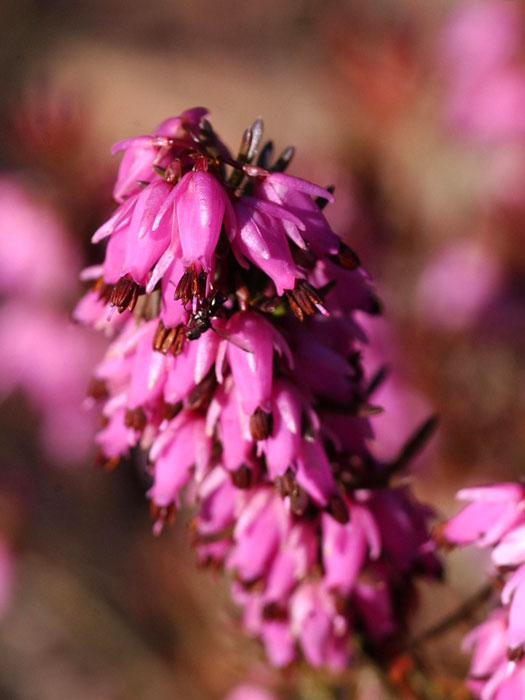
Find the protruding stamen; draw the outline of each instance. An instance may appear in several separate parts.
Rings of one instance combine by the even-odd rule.
[[[250,416],[249,425],[251,436],[256,441],[264,440],[271,434],[273,421],[271,413],[267,413],[260,408],[257,408],[255,412]]]
[[[166,402],[163,403],[162,410],[162,414],[163,418],[167,420],[171,420],[176,417],[181,410],[183,406],[182,401],[179,401],[174,404]]]
[[[142,432],[143,431],[147,421],[147,417],[144,411],[141,407],[138,407],[134,409],[127,409],[125,414],[124,421],[125,425],[130,428],[138,432]]]
[[[93,290],[97,293],[100,300],[105,302],[109,302],[113,290],[113,286],[109,284],[105,283],[103,277],[99,277],[96,281],[93,286]]]
[[[302,279],[297,279],[293,290],[287,290],[286,295],[292,311],[297,318],[302,321],[306,315],[313,315],[318,310],[327,315],[323,305],[323,299],[315,288],[308,282]]]
[[[92,377],[89,382],[87,390],[87,396],[92,398],[96,400],[106,399],[109,395],[108,389],[105,381],[96,377]]]
[[[140,294],[144,294],[144,288],[139,285],[132,279],[130,274],[121,277],[114,287],[110,297],[110,302],[111,306],[116,306],[120,314],[128,308],[131,312],[134,309]]]
[[[187,399],[186,407],[190,410],[197,411],[202,411],[207,409],[213,397],[217,384],[215,374],[212,370],[190,393]]]
[[[200,301],[204,298],[206,291],[206,275],[203,271],[197,272],[195,265],[191,264],[186,269],[177,285],[174,297],[175,300],[180,299],[185,306],[194,298]]]
[[[247,465],[243,464],[235,471],[231,473],[232,482],[237,488],[242,489],[249,489],[252,484],[252,470]]]
[[[330,498],[326,508],[327,512],[338,522],[342,524],[346,524],[349,520],[349,516],[348,509],[342,498],[339,494],[333,494]]]
[[[162,524],[166,524],[170,525],[174,523],[175,519],[175,508],[173,503],[167,506],[160,506],[152,501],[150,501],[149,509],[150,515],[154,520]]]
[[[332,261],[345,269],[354,270],[358,268],[361,264],[360,260],[357,254],[348,246],[344,242],[340,241],[338,253],[333,255],[329,256]]]

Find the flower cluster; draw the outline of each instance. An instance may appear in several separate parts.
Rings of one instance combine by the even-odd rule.
[[[514,483],[501,483],[484,487],[464,489],[458,492],[459,499],[471,501],[463,510],[444,525],[441,534],[448,543],[462,546],[473,544],[480,548],[491,548],[491,559],[498,573],[498,584],[501,588],[501,607],[492,614],[487,621],[477,627],[465,639],[466,648],[475,647],[470,673],[470,687],[484,700],[508,700],[524,696],[525,688],[525,486]]]
[[[288,148],[274,162],[271,142],[259,147],[263,128],[259,119],[244,134],[238,156],[234,159],[206,119],[206,110],[197,108],[162,123],[153,134],[121,141],[114,150],[124,152],[114,193],[119,206],[111,218],[94,234],[94,243],[107,238],[104,263],[83,272],[93,285],[76,309],[76,319],[114,335],[105,358],[95,371],[91,394],[103,402],[104,427],[97,436],[100,463],[112,467],[136,445],[147,451],[152,484],[148,492],[156,533],[168,522],[183,499],[197,508],[190,532],[201,562],[229,569],[234,574],[233,597],[242,608],[245,628],[264,642],[270,660],[279,667],[293,661],[299,647],[310,665],[341,668],[348,662],[350,628],[359,628],[371,647],[379,647],[400,625],[414,574],[439,575],[439,565],[429,545],[426,526],[429,510],[417,503],[406,486],[390,487],[390,478],[400,470],[428,435],[432,424],[427,422],[389,463],[375,459],[367,442],[372,435],[371,418],[379,409],[369,399],[378,381],[365,381],[360,356],[366,339],[352,315],[357,310],[375,314],[380,307],[357,257],[330,228],[322,209],[333,200],[332,191],[284,173],[294,151]]]

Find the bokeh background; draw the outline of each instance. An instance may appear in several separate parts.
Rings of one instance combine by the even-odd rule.
[[[244,128],[260,115],[277,147],[297,146],[292,172],[336,188],[336,203],[329,214],[334,227],[357,252],[376,281],[386,319],[368,327],[375,364],[391,367],[383,398],[387,417],[378,418],[378,450],[395,451],[418,424],[434,411],[440,415],[439,435],[415,464],[411,479],[420,498],[434,504],[437,523],[455,511],[454,493],[459,486],[521,477],[524,462],[525,298],[525,11],[520,3],[503,0],[377,0],[368,4],[351,0],[260,0],[253,2],[198,0],[0,0],[0,110],[0,697],[12,700],[147,700],[216,700],[246,677],[275,686],[289,698],[319,700],[332,697],[304,667],[277,674],[266,668],[258,645],[244,638],[222,574],[197,568],[188,540],[186,514],[159,539],[152,536],[140,473],[133,460],[108,474],[93,467],[95,417],[84,399],[92,365],[103,351],[104,340],[70,325],[70,313],[83,287],[77,279],[82,267],[98,260],[88,238],[111,210],[111,185],[117,166],[108,149],[117,139],[148,132],[163,119],[198,104],[209,107],[215,128],[234,150]],[[446,582],[421,589],[421,608],[414,620],[415,636],[477,592],[486,562],[465,552],[446,555]],[[461,636],[480,612],[475,609],[453,628],[421,646],[426,666],[444,697],[468,698],[460,683],[469,661],[459,650]],[[346,680],[327,679],[337,697],[388,698],[372,669],[350,670]]]

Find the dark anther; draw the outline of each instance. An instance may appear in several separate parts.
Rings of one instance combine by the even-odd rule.
[[[160,506],[150,500],[149,508],[150,516],[156,521],[160,521],[165,524],[173,524],[175,517],[175,508],[173,503],[167,506]]]
[[[263,618],[266,620],[275,620],[284,621],[288,619],[288,615],[286,609],[281,606],[278,602],[274,601],[265,604],[263,610]]]
[[[161,350],[163,343],[168,331],[160,319],[156,330],[153,337],[153,349],[157,351]]]
[[[178,283],[175,292],[174,299],[181,299],[183,304],[185,305],[194,297],[200,300],[204,299],[206,284],[206,276],[203,270],[198,274],[193,264],[186,268],[186,269]]]
[[[104,399],[108,397],[108,391],[106,383],[103,379],[92,377],[89,382],[87,390],[87,396],[97,400]]]
[[[272,425],[273,421],[271,413],[267,413],[260,408],[257,408],[255,412],[250,416],[249,425],[251,435],[254,440],[257,441],[266,439],[272,432]]]
[[[147,420],[146,415],[144,411],[141,407],[138,407],[134,409],[127,409],[124,418],[124,422],[127,427],[131,428],[136,431],[141,432],[144,428],[146,424]]]
[[[252,470],[248,466],[243,464],[235,471],[231,473],[231,478],[232,482],[237,488],[242,489],[250,489],[252,482]]]
[[[323,197],[316,197],[315,201],[320,210],[324,209],[329,202],[329,200]],[[325,188],[325,189],[332,194],[333,194],[335,190],[335,185],[331,185]]]
[[[349,247],[345,243],[340,240],[339,250],[337,254],[330,256],[330,259],[337,264],[347,270],[355,270],[361,265],[360,260],[357,254]]]
[[[507,656],[508,660],[512,662],[516,662],[520,661],[523,657],[525,653],[522,646],[512,648],[511,647],[507,648]]]
[[[173,355],[176,356],[182,351],[184,345],[185,337],[184,325],[180,324],[177,328],[177,333],[174,339],[171,349]]]
[[[106,303],[110,300],[113,288],[113,285],[105,283],[103,277],[99,277],[95,282],[93,286],[93,290],[97,293],[99,299]]]
[[[211,401],[217,385],[216,377],[214,372],[210,371],[206,377],[191,391],[187,399],[186,407],[190,410],[197,411],[205,410],[208,408]]]
[[[289,495],[295,492],[298,492],[298,485],[295,479],[295,476],[292,470],[289,467],[282,478],[282,489],[283,495]]]
[[[287,290],[286,295],[292,311],[299,320],[304,320],[304,315],[313,315],[318,306],[322,306],[323,300],[317,290],[308,282],[302,279],[297,279],[293,290]]]
[[[111,306],[116,306],[120,314],[128,308],[131,312],[134,309],[140,294],[144,294],[144,288],[134,282],[130,274],[121,277],[114,287],[111,293],[110,300]]]
[[[168,329],[164,326],[163,322],[159,321],[158,325],[153,338],[153,349],[166,354],[171,350],[175,356],[181,352],[184,340],[184,326],[180,324],[174,328]]]
[[[347,507],[343,500],[339,494],[333,494],[329,499],[326,509],[329,514],[338,522],[342,524],[346,524],[349,520],[349,515]]]
[[[173,345],[178,333],[178,328],[173,326],[167,333],[164,338],[160,349],[163,354],[166,355]]]
[[[301,517],[306,514],[310,505],[310,500],[307,493],[300,487],[297,484],[290,494],[290,502],[291,512],[298,517]]]
[[[162,415],[164,419],[171,420],[181,411],[183,406],[182,401],[179,401],[174,404],[166,402],[163,403],[162,410]]]

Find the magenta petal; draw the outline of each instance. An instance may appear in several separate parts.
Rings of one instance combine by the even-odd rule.
[[[313,499],[321,505],[326,505],[330,496],[336,492],[337,488],[327,456],[319,440],[312,442],[308,442],[303,439],[297,462],[297,466],[296,477],[298,482]]]
[[[225,210],[225,201],[226,195],[214,176],[203,171],[195,171],[187,174],[179,184],[180,187],[187,177],[187,186],[177,197],[176,205],[180,239],[185,264],[199,261],[205,270],[210,271],[212,264],[212,257],[219,237]]]
[[[173,434],[171,439],[161,452],[156,460],[154,468],[154,483],[147,495],[159,506],[164,507],[177,500],[180,489],[187,483],[190,477],[190,467],[194,465],[198,468],[205,466],[209,460],[211,452],[211,441],[206,437],[205,432],[204,420],[189,414],[180,414],[178,418],[177,429]]]
[[[325,571],[324,584],[327,588],[335,588],[346,596],[350,593],[365,561],[367,546],[365,534],[358,521],[351,517],[350,521],[344,525],[337,522],[330,516],[325,514],[322,519],[323,537],[323,562]]]
[[[271,325],[261,316],[254,312],[239,312],[230,318],[227,328],[229,339],[227,350],[228,362],[233,375],[236,386],[240,394],[243,411],[250,416],[259,407],[266,408],[271,394],[273,367],[273,335]]]

